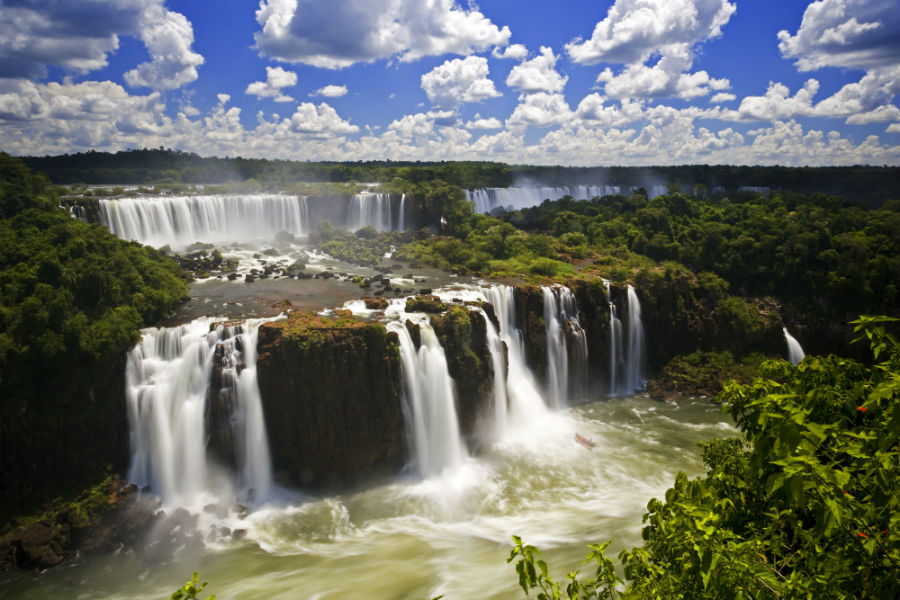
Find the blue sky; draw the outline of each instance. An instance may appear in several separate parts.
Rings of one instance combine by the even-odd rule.
[[[495,160],[513,163],[581,165],[718,164],[784,164],[789,165],[900,164],[900,7],[892,0],[820,0],[813,2],[758,0],[643,0],[587,1],[329,0],[0,0],[0,150],[19,155],[164,146],[206,155],[322,160]]]

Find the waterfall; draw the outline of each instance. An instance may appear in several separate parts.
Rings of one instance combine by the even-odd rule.
[[[637,294],[633,286],[627,285],[628,309],[628,324],[627,357],[625,377],[626,394],[643,389],[645,384],[643,376],[643,353],[644,335],[641,317],[641,308]]]
[[[309,220],[306,197],[274,194],[254,194],[249,195],[169,196],[154,196],[114,199],[100,199],[99,204],[100,222],[118,237],[158,247],[165,245],[184,247],[194,242],[241,242],[264,238],[270,239],[283,230],[296,235],[307,233]]]
[[[610,358],[609,367],[609,376],[610,380],[609,391],[610,396],[616,396],[619,390],[617,375],[622,369],[620,363],[623,359],[622,326],[620,319],[618,318],[616,306],[612,299],[611,295],[610,282],[606,281],[607,300],[609,304],[610,314],[609,329],[610,333],[609,346],[609,354]]]
[[[364,192],[353,195],[348,206],[346,226],[348,230],[355,231],[367,226],[373,226],[378,232],[392,231],[392,223],[391,200],[389,193]]]
[[[497,285],[484,290],[488,302],[492,304],[500,326],[500,337],[507,347],[507,378],[506,387],[509,409],[509,426],[518,427],[541,421],[547,415],[547,408],[534,377],[525,360],[524,336],[516,324],[515,289],[505,285]]]
[[[126,393],[132,454],[129,479],[141,486],[148,485],[166,501],[183,505],[197,502],[203,493],[227,495],[236,487],[243,490],[247,498],[257,501],[266,499],[271,486],[271,468],[261,402],[256,377],[256,345],[259,320],[248,321],[241,326],[219,324],[212,330],[212,319],[200,318],[186,325],[172,328],[150,328],[142,331],[142,340],[129,352],[126,373]],[[216,461],[210,455],[212,441],[235,460],[232,482],[223,482]],[[210,417],[216,411],[223,412],[216,421],[217,436],[211,436]],[[215,377],[217,386],[210,385]]]
[[[791,335],[785,326],[783,331],[787,345],[788,360],[795,366],[799,364],[804,359],[805,354],[798,340]]]
[[[508,211],[517,210],[537,206],[546,200],[555,201],[567,196],[579,201],[590,200],[594,198],[631,192],[632,188],[628,186],[610,185],[581,185],[550,187],[520,187],[498,188],[494,187],[466,190],[466,200],[474,204],[476,213],[484,214],[489,213],[498,208],[502,208]],[[665,186],[654,185],[645,187],[651,198],[666,193]]]
[[[455,404],[455,384],[449,374],[445,354],[435,333],[427,319],[417,321],[421,342],[418,351],[402,319],[388,324],[389,329],[397,333],[400,341],[401,366],[404,394],[411,426],[412,442],[417,467],[423,477],[431,477],[460,466],[467,456],[460,434]]]
[[[643,372],[644,338],[640,304],[636,291],[631,285],[627,285],[627,302],[624,325],[620,318],[618,309],[611,295],[610,282],[605,281],[610,311],[609,333],[609,392],[610,396],[629,395],[643,389],[645,384]]]
[[[570,398],[583,396],[586,390],[587,362],[587,344],[586,335],[579,322],[577,306],[572,292],[568,287],[542,287],[543,301],[543,314],[546,328],[547,360],[547,393],[551,406],[558,409],[566,407]],[[573,360],[570,366],[570,353]],[[573,341],[570,347],[569,338]]]

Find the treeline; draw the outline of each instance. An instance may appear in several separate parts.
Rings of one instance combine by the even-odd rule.
[[[390,161],[320,162],[235,158],[204,157],[191,153],[160,148],[122,151],[115,153],[90,151],[85,153],[22,158],[28,166],[44,173],[56,184],[86,183],[91,184],[148,184],[155,183],[214,184],[254,180],[271,184],[289,184],[299,182],[376,182],[389,183],[396,179],[412,184],[439,179],[463,188],[511,185],[512,177],[508,166],[500,163],[464,161],[460,162],[398,162]]]
[[[517,166],[512,168],[512,175],[522,184],[532,181],[555,186],[606,183],[623,186],[644,187],[655,185],[677,186],[682,192],[702,194],[726,194],[733,200],[735,193],[747,188],[763,188],[775,193],[785,191],[808,194],[823,193],[865,203],[871,207],[879,207],[884,200],[899,197],[900,168],[884,166],[806,167],[697,165],[634,167],[593,167],[585,168],[569,167]],[[745,195],[752,195],[756,190],[745,190]]]
[[[151,248],[120,240],[98,225],[87,225],[60,208],[52,185],[45,176],[32,174],[21,161],[0,152],[0,491],[0,507],[7,509],[33,498],[41,485],[56,490],[76,481],[93,483],[102,478],[103,467],[123,449],[119,418],[123,413],[121,364],[126,351],[140,338],[139,329],[168,315],[188,292],[177,265]],[[69,438],[83,440],[78,452],[67,445]]]
[[[884,200],[898,197],[897,184],[900,179],[900,168],[887,166],[803,167],[699,165],[636,167],[597,167],[527,166],[475,161],[423,162],[383,161],[323,162],[211,157],[162,148],[123,151],[115,153],[90,151],[85,153],[23,158],[29,167],[47,174],[55,184],[151,184],[155,183],[212,184],[254,180],[271,185],[286,185],[299,182],[370,182],[412,184],[438,180],[466,189],[515,186],[616,185],[625,187],[676,186],[686,193],[728,194],[732,197],[743,188],[768,188],[776,192],[787,190],[798,193],[824,193],[866,203],[871,207],[879,207]]]

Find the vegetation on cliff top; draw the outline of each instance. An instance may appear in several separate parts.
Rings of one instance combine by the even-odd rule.
[[[22,391],[54,372],[54,367],[65,368],[85,362],[108,360],[123,353],[137,340],[139,327],[165,317],[186,295],[187,289],[177,265],[151,248],[120,240],[100,226],[91,226],[74,219],[57,206],[53,190],[45,178],[31,173],[16,159],[0,153],[0,216],[0,325],[0,395],[10,402]]]
[[[900,426],[900,344],[884,327],[892,319],[864,317],[855,322],[861,340],[868,340],[876,362],[867,365],[834,356],[808,357],[797,368],[782,360],[764,363],[760,377],[750,384],[729,383],[719,397],[744,436],[705,444],[702,455],[709,471],[705,477],[691,480],[681,473],[663,500],[651,499],[644,517],[643,546],[619,554],[629,588],[620,592],[612,561],[603,555],[604,546],[592,546],[588,560],[597,564],[595,575],[584,579],[571,574],[567,588],[552,578],[537,549],[517,539],[512,555],[524,591],[538,590],[538,598],[799,598],[814,597],[879,599],[895,597],[900,576],[900,456],[897,449]]]

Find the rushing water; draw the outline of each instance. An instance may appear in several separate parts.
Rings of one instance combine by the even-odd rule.
[[[256,377],[256,348],[259,320],[247,320],[243,326],[217,323],[207,317],[179,327],[143,329],[141,342],[129,353],[126,374],[126,393],[131,434],[132,459],[128,479],[140,486],[148,486],[170,506],[201,506],[210,500],[233,499],[237,493],[245,503],[250,496],[257,501],[267,499],[271,485],[271,468],[260,395]],[[218,420],[226,431],[220,432],[224,452],[233,458],[233,477],[223,473],[227,468],[209,461],[207,455],[209,412],[213,405],[221,405],[222,416]],[[212,390],[213,379],[218,383]]]
[[[433,478],[392,481],[353,493],[323,497],[281,496],[239,521],[235,517],[224,524],[248,529],[244,541],[209,546],[200,552],[184,551],[168,562],[152,562],[132,550],[100,557],[80,558],[42,575],[16,574],[0,586],[0,597],[37,599],[46,597],[131,599],[166,598],[197,569],[218,599],[267,600],[305,598],[329,599],[364,596],[371,599],[426,598],[444,594],[446,598],[522,598],[513,566],[505,564],[513,533],[540,547],[557,577],[578,566],[587,552],[586,544],[613,539],[612,553],[640,544],[641,516],[649,498],[662,496],[680,469],[693,476],[701,473],[695,442],[717,436],[735,433],[717,408],[704,401],[683,401],[677,406],[637,397],[601,401],[545,416],[540,427],[518,436],[514,430],[458,469]],[[573,441],[575,431],[592,438],[598,446],[590,452]]]

